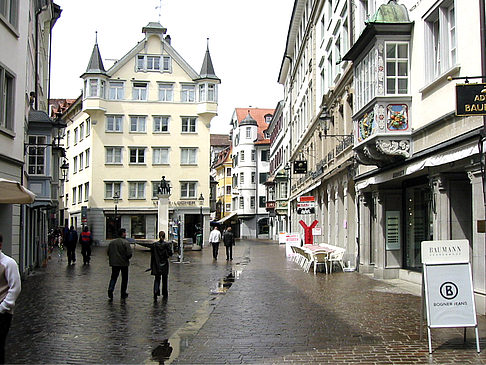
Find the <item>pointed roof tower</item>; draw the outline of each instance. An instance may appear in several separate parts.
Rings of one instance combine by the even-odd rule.
[[[204,58],[199,77],[199,79],[209,79],[216,80],[220,82],[222,81],[216,76],[210,54],[209,49],[209,37],[207,40],[207,49]]]
[[[88,66],[85,73],[80,77],[83,77],[88,74],[93,75],[100,75],[98,74],[106,75],[106,71],[104,68],[103,62],[100,53],[97,41],[97,35],[96,37],[95,44],[90,58]]]

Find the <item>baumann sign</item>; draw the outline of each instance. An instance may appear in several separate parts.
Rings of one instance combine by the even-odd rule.
[[[486,84],[456,84],[456,116],[463,116],[486,115]]]

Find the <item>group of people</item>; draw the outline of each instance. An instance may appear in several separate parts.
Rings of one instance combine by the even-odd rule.
[[[130,244],[126,239],[126,230],[123,228],[118,231],[118,238],[111,241],[108,246],[107,253],[112,271],[108,289],[108,298],[112,300],[115,287],[118,277],[121,271],[121,298],[124,299],[128,297],[127,289],[128,283],[128,271],[129,261],[132,256],[132,250]],[[151,252],[150,269],[148,269],[154,277],[153,293],[154,303],[161,294],[165,300],[168,296],[168,286],[169,258],[173,253],[170,244],[165,239],[165,231],[159,231],[159,240],[153,243],[150,248]],[[162,292],[160,288],[162,282]]]
[[[213,259],[216,260],[218,255],[220,241],[222,240],[224,245],[226,249],[226,261],[233,260],[233,247],[235,244],[234,234],[232,232],[232,228],[230,227],[227,228],[221,236],[218,226],[215,226],[211,232],[209,238],[209,242],[212,246],[213,252]]]
[[[21,290],[21,281],[18,266],[14,259],[2,253],[3,237],[0,233],[0,363],[4,363],[4,351],[6,339],[10,326],[14,307]],[[118,233],[118,237],[110,242],[107,251],[112,272],[108,288],[108,296],[111,301],[118,277],[121,271],[121,299],[128,298],[127,288],[128,284],[128,272],[129,262],[132,256],[132,250],[130,244],[126,238],[126,230],[122,228]],[[169,257],[173,255],[171,246],[165,239],[165,231],[159,231],[159,240],[151,245],[150,269],[148,269],[154,277],[153,294],[154,302],[161,294],[163,298],[168,298]],[[67,248],[68,265],[76,263],[75,251],[78,241],[82,246],[83,261],[86,266],[90,263],[92,236],[87,226],[83,227],[83,232],[79,235],[72,225],[68,230],[67,225],[63,232],[64,243]],[[230,226],[225,230],[222,236],[217,226],[210,232],[209,241],[213,248],[213,258],[217,260],[219,245],[221,238],[226,248],[226,260],[233,260],[233,247],[236,242]]]
[[[74,264],[76,261],[76,254],[75,256],[77,242],[81,244],[81,251],[83,258],[83,265],[89,265],[90,261],[91,253],[91,248],[93,241],[91,233],[89,230],[88,226],[84,226],[83,230],[79,236],[73,225],[69,229],[66,223],[63,232],[63,243],[67,250],[68,265]]]

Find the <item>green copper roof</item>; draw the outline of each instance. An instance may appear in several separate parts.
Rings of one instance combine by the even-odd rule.
[[[375,14],[369,18],[368,23],[403,23],[410,22],[407,9],[404,5],[399,5],[396,0],[391,0],[386,4],[381,5]]]

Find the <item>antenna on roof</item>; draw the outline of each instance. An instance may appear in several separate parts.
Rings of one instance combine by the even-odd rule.
[[[162,0],[159,0],[159,5],[154,8],[157,9],[158,9],[158,21],[160,24],[161,18],[161,12],[162,4]]]

